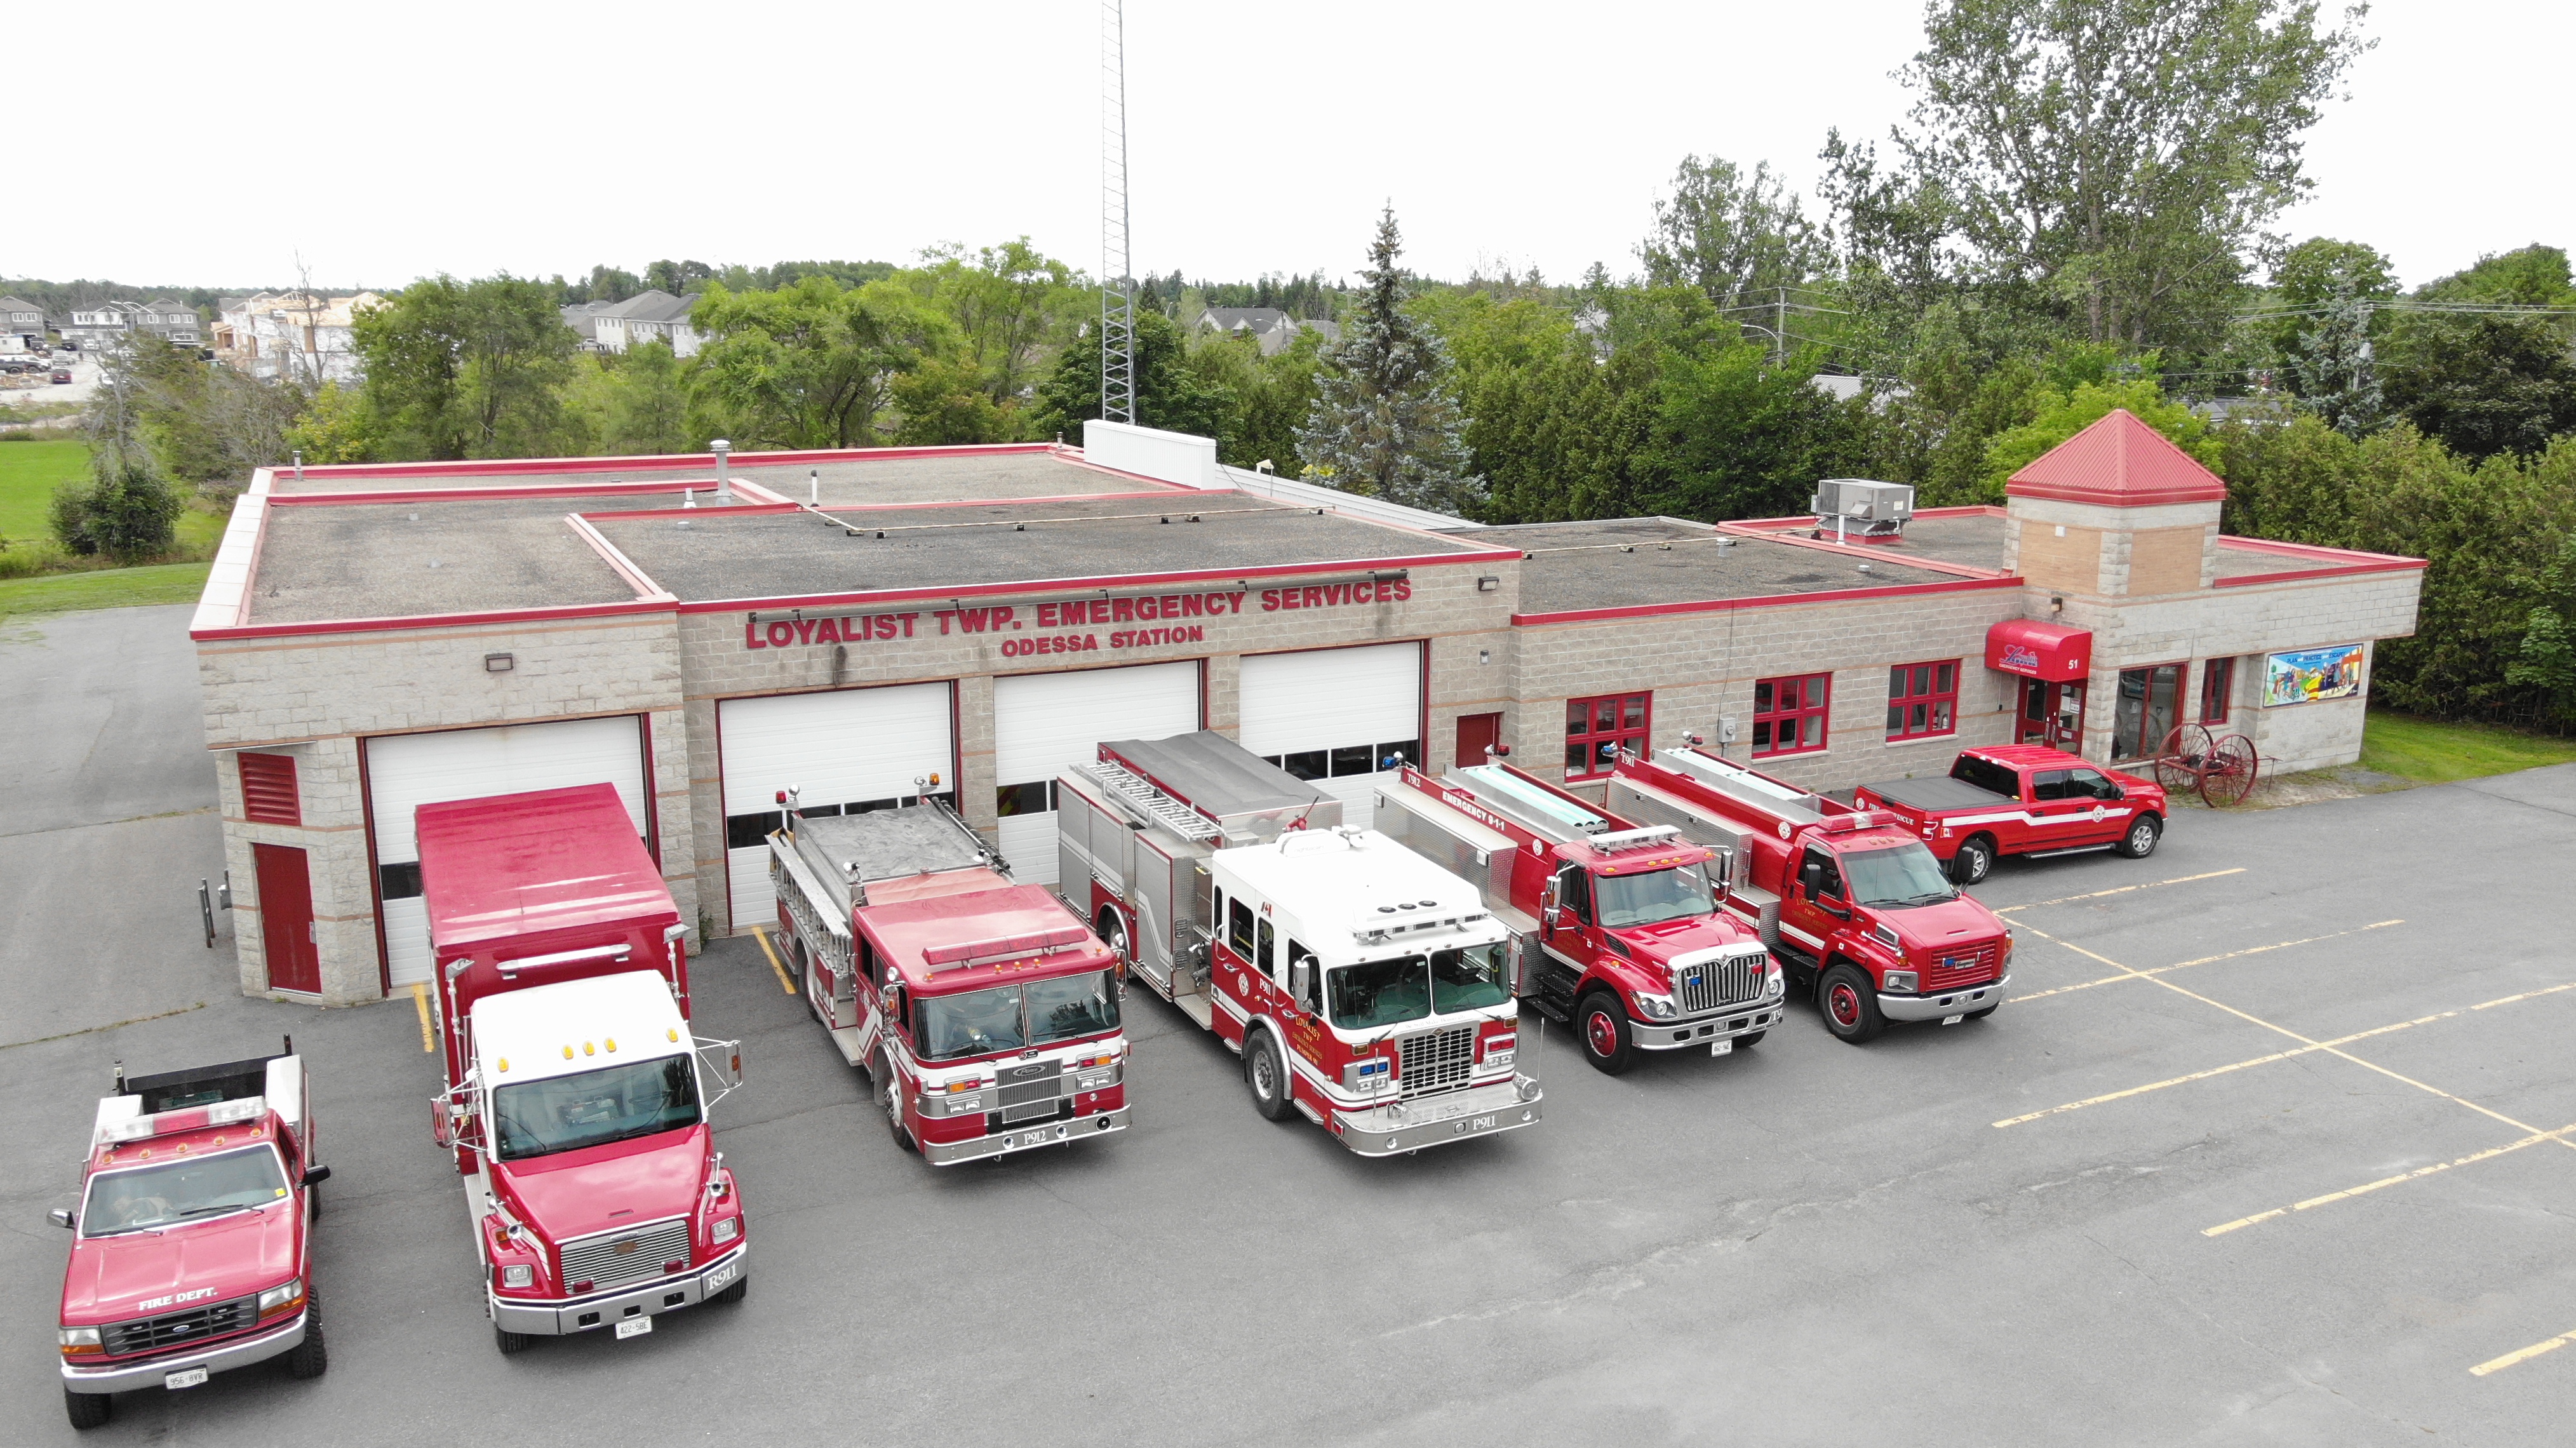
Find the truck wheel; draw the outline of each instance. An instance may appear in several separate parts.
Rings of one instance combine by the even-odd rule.
[[[322,1193],[320,1184],[316,1183],[304,1187],[308,1204],[308,1220],[318,1220],[323,1211]]]
[[[495,1344],[498,1352],[505,1356],[518,1354],[528,1349],[535,1341],[534,1335],[514,1332],[501,1328],[496,1324],[494,1328]]]
[[[1132,938],[1122,913],[1114,907],[1104,906],[1100,909],[1097,932],[1108,947],[1123,963],[1132,961]]]
[[[914,1139],[903,1123],[899,1092],[892,1072],[880,1050],[870,1056],[868,1069],[879,1105],[885,1109],[894,1141],[905,1152],[917,1150]]]
[[[1599,1071],[1611,1075],[1623,1074],[1633,1064],[1636,1052],[1625,1008],[1615,993],[1605,990],[1589,993],[1579,1005],[1576,1013],[1578,1029],[1587,1061]]]
[[[1256,1026],[1251,1029],[1244,1055],[1244,1070],[1257,1112],[1264,1118],[1274,1122],[1286,1119],[1293,1111],[1291,1082],[1278,1054],[1276,1043],[1270,1033]]]
[[[76,1393],[65,1387],[64,1394],[65,1407],[70,1423],[75,1429],[84,1431],[105,1425],[112,1417],[112,1399],[110,1395]]]
[[[1747,1033],[1734,1039],[1737,1046],[1742,1047],[1750,1047],[1759,1043],[1767,1034],[1767,1029]]]
[[[706,1299],[707,1303],[719,1305],[732,1305],[740,1303],[747,1297],[748,1277],[744,1275],[736,1280],[734,1284]]]
[[[1963,887],[1980,883],[1990,874],[1995,858],[1994,841],[1983,835],[1976,835],[1962,844],[1951,862],[1950,874],[1954,883]]]
[[[1857,967],[1846,963],[1833,966],[1820,977],[1817,991],[1820,1012],[1829,1031],[1842,1040],[1856,1045],[1868,1042],[1882,1033],[1886,1023],[1880,1012],[1869,977]]]
[[[2160,838],[2161,822],[2153,813],[2142,813],[2133,820],[2119,845],[2115,846],[2115,853],[2127,858],[2142,859],[2153,853]]]
[[[1964,1020],[1981,1020],[1994,1014],[2001,1002],[1978,1010],[1964,1013]]]
[[[318,1300],[308,1282],[307,1293],[305,1334],[301,1343],[287,1354],[285,1361],[289,1375],[301,1381],[321,1377],[327,1369],[328,1357],[326,1343],[318,1309]]]

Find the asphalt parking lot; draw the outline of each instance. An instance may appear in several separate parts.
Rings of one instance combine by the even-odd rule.
[[[66,1441],[51,1344],[65,1238],[42,1214],[70,1201],[89,1118],[115,1059],[141,1071],[269,1049],[289,1030],[311,1063],[330,1183],[316,1266],[334,1366],[310,1384],[259,1367],[183,1392],[126,1395],[94,1442],[446,1444],[497,1431],[513,1441],[946,1443],[1035,1436],[1071,1443],[1412,1442],[2089,1444],[2559,1442],[2576,1390],[2576,1351],[2530,1353],[2576,1331],[2576,946],[2576,767],[2260,813],[2184,813],[2153,858],[2007,862],[1977,893],[2017,926],[2013,997],[1991,1020],[1840,1045],[1803,1008],[1755,1049],[1597,1075],[1558,1028],[1523,1045],[1548,1099],[1540,1126],[1408,1159],[1355,1160],[1309,1123],[1260,1121],[1225,1050],[1150,995],[1129,995],[1135,1129],[1116,1140],[939,1171],[897,1151],[864,1091],[750,939],[716,943],[697,966],[699,1029],[743,1039],[749,1085],[717,1107],[718,1136],[753,1212],[749,1300],[670,1316],[647,1338],[559,1340],[504,1361],[482,1316],[462,1194],[426,1138],[435,1071],[410,1000],[326,1013],[238,998],[229,943],[203,948],[192,890],[220,861],[181,609],[64,618],[0,642],[0,727],[21,744],[0,768],[0,1020],[0,1244],[7,1277],[0,1390],[11,1442]]]

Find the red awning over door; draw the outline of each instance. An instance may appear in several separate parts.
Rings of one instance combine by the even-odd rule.
[[[2089,631],[2031,620],[2006,620],[1991,626],[1987,638],[1985,663],[1988,668],[2016,675],[2053,682],[2083,681],[2089,674],[2092,638]]]

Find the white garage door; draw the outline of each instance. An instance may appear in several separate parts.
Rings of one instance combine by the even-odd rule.
[[[807,815],[879,806],[919,793],[917,782],[936,774],[943,782],[927,791],[936,794],[953,792],[952,685],[942,682],[719,701],[723,793],[727,824],[730,930],[742,931],[775,919],[775,897],[768,872],[765,836],[778,825],[776,791],[794,787]]]
[[[390,980],[398,988],[430,978],[431,960],[420,880],[414,810],[424,804],[597,783],[615,786],[641,837],[649,833],[640,717],[616,717],[379,737],[364,741],[370,807],[379,871],[379,897]]]
[[[1098,743],[1113,740],[1168,737],[1201,727],[1199,666],[1195,660],[1144,666],[998,678],[995,682],[996,769],[999,845],[1017,881],[1053,885],[1058,875],[1053,780],[1070,765],[1096,761]]]
[[[1396,759],[1419,764],[1423,680],[1421,644],[1407,643],[1243,657],[1241,665],[1240,738],[1243,745],[1343,800],[1345,825],[1366,829],[1372,824],[1374,777]]]

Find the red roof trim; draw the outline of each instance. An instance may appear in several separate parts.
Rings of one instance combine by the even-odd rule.
[[[974,507],[1008,507],[1039,504],[1170,498],[1176,489],[1170,485],[1145,492],[1075,494],[930,501],[845,504],[826,504],[820,511],[832,515],[908,510]],[[1185,494],[1202,495],[1201,490],[1177,489]]]
[[[2217,578],[2213,587],[2222,588],[2287,583],[2372,573],[2424,570],[2428,565],[2425,559],[2396,559],[2388,562],[2358,563],[2344,566]]]
[[[1511,621],[1514,626],[1576,623],[1817,603],[1838,603],[1888,597],[1902,597],[1957,591],[1976,591],[2022,587],[2018,577],[1979,577],[1939,583],[1899,585],[1795,594],[1773,594],[1744,599],[1710,600],[1583,610],[1513,614]]]
[[[702,471],[713,477],[712,454],[703,453],[559,459],[494,459],[307,466],[300,481],[321,479],[485,474],[500,476],[534,473],[603,472],[625,470]],[[768,467],[827,462],[889,460],[918,457],[1036,454],[1056,451],[1054,443],[1021,443],[781,451],[731,454],[734,467]],[[293,478],[292,470],[280,470],[283,477]]]
[[[1017,581],[990,584],[887,590],[867,590],[828,594],[769,596],[686,602],[677,606],[681,613],[726,613],[785,607],[835,607],[863,604],[1012,596],[1076,589],[1088,590],[1141,588],[1166,583],[1213,583],[1370,569],[1411,568],[1518,561],[1520,550],[1491,550],[1450,555],[1358,559],[1227,569]]]
[[[633,589],[638,599],[672,597],[608,540],[579,513],[567,514],[566,520],[575,533],[607,562]]]
[[[606,604],[571,605],[532,609],[264,624],[246,624],[223,628],[191,629],[190,638],[200,641],[439,628],[610,617],[671,611],[675,600],[667,596]]]
[[[330,492],[269,495],[269,501],[276,506],[330,506],[559,497],[608,497],[666,493],[680,490],[683,484],[677,479],[664,481],[429,489],[389,490],[378,492]]]
[[[579,513],[573,515],[602,522],[638,519],[726,517],[748,515],[768,515],[806,511],[805,505],[792,502],[740,503],[728,505],[704,505],[694,508],[679,506],[645,509],[631,509],[593,514]]]

